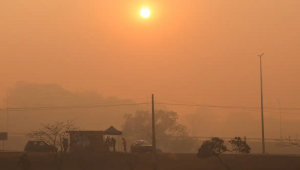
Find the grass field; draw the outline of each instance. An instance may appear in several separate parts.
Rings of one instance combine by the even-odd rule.
[[[95,154],[78,154],[68,155],[62,168],[62,170],[132,170],[148,170],[152,169],[152,163],[151,154],[132,154],[112,153],[107,155]],[[296,156],[259,155],[243,155],[227,154],[221,156],[222,160],[233,170],[300,170],[300,157]],[[226,170],[217,158],[213,158],[201,159],[196,157],[196,154],[169,154],[165,153],[165,154],[158,155],[158,169],[161,170]],[[32,153],[28,155],[31,165],[31,170],[55,170],[51,158],[46,154]],[[0,170],[18,170],[17,164],[18,160],[22,153],[12,152],[0,152]]]

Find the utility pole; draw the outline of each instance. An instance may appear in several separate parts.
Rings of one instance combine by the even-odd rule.
[[[8,134],[9,126],[9,120],[8,107],[8,100],[9,92],[7,90],[7,110],[6,108],[7,116],[7,132]]]
[[[261,59],[264,54],[263,52],[261,55],[257,55],[260,57],[260,74],[261,90],[261,115],[262,131],[262,151],[264,155],[265,153],[265,146],[264,131],[264,123],[263,108],[263,92],[262,77],[262,59]]]
[[[9,124],[9,120],[8,107],[8,93],[9,93],[7,89],[6,105],[6,109],[7,119],[7,134],[8,136]],[[3,151],[5,147],[4,148],[4,143],[5,143],[3,139]]]
[[[152,151],[153,166],[153,170],[156,170],[157,169],[156,156],[156,146],[155,131],[155,124],[154,109],[154,96],[152,93],[152,148],[153,146]]]
[[[282,130],[281,117],[281,106],[280,101],[281,100],[277,99],[279,103],[279,107],[280,117],[280,138],[282,138]]]

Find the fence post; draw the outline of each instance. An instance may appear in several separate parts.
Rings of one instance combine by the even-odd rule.
[[[244,138],[244,142],[248,141],[247,140],[245,135]]]

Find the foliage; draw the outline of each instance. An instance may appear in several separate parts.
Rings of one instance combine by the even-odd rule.
[[[229,142],[232,146],[232,151],[235,151],[237,153],[249,154],[251,149],[248,144],[239,137],[235,137],[235,138],[229,141]]]
[[[78,129],[71,120],[66,122],[57,122],[53,124],[47,124],[45,125],[41,124],[41,128],[37,130],[33,130],[32,132],[28,134],[28,136],[44,142],[48,144],[49,146],[48,154],[53,158],[55,163],[58,170],[60,169],[63,163],[65,156],[67,150],[65,149],[64,142],[63,142],[65,138],[68,138],[69,134],[68,135],[68,131],[73,131],[78,130]],[[67,144],[67,149],[72,144],[79,141],[74,140]],[[53,149],[51,146],[54,146],[58,149]]]
[[[224,140],[221,139],[217,137],[214,137],[210,140],[208,140],[204,141],[200,148],[198,150],[198,157],[204,157],[204,158],[212,156],[219,156],[220,154],[225,152],[228,151],[226,146],[224,144]]]
[[[173,149],[172,152],[175,148],[178,152],[182,148],[187,149],[191,149],[194,145],[194,140],[188,136],[187,128],[183,125],[178,123],[178,115],[176,112],[170,111],[159,110],[155,112],[155,119],[156,135],[157,145],[164,148]],[[127,114],[124,116],[125,122],[123,125],[123,131],[125,138],[136,140],[142,139],[147,140],[151,143],[152,133],[152,121],[151,114],[146,111],[138,111],[132,114]]]
[[[210,139],[212,140],[208,140],[204,141],[200,148],[199,147],[197,156],[203,158],[207,158],[213,156],[217,157],[220,162],[221,163],[228,169],[226,170],[230,170],[230,168],[221,160],[220,155],[221,154],[227,151],[228,151],[227,148],[224,144],[224,140],[221,139],[217,137],[214,137]]]

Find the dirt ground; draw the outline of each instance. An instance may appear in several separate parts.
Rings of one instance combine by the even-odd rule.
[[[152,161],[151,154],[132,154],[112,153],[107,155],[99,154],[76,154],[68,155],[61,170],[148,170],[152,169]],[[221,159],[233,170],[300,170],[300,156],[288,156],[266,155],[239,155],[231,154],[229,155],[222,155]],[[217,158],[207,158],[205,159],[197,158],[195,154],[169,154],[165,153],[165,154],[158,155],[158,170],[226,170],[223,165],[219,162]],[[31,165],[31,170],[55,170],[52,160],[47,154],[33,153],[27,155]],[[4,152],[0,152],[0,170],[16,170],[20,169],[17,165],[19,158],[23,153]]]

